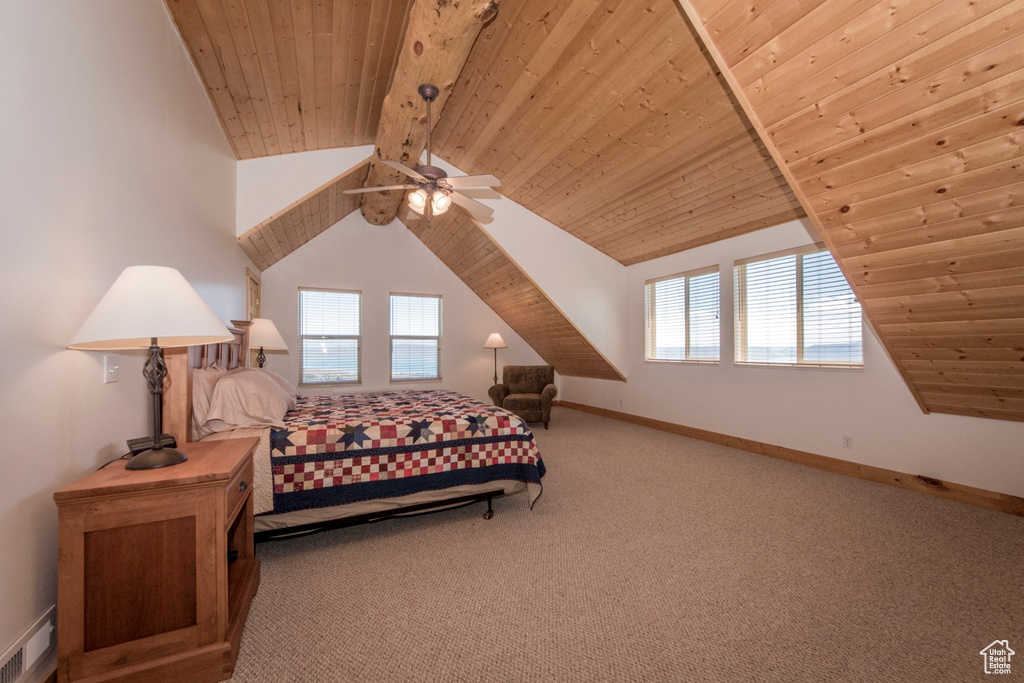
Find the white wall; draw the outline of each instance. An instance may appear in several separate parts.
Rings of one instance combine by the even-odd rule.
[[[466,192],[492,207],[496,214],[483,227],[593,343],[616,365],[625,355],[617,325],[625,313],[625,301],[622,297],[625,267],[563,230],[493,190]],[[333,178],[365,160],[373,151],[372,145],[353,148],[307,152],[241,161],[238,165],[237,215],[236,232],[240,235]],[[435,156],[432,161],[451,175],[463,175],[462,171]]]
[[[365,145],[356,147],[311,151],[239,161],[237,167],[236,235],[242,234],[319,187],[364,161],[373,154],[373,145]]]
[[[1024,424],[938,414],[924,415],[875,336],[866,326],[863,370],[737,366],[733,364],[733,261],[815,242],[808,228],[798,221],[786,224],[629,267],[623,291],[629,306],[620,329],[629,358],[620,369],[628,376],[628,384],[563,377],[560,399],[611,409],[861,463],[1017,495],[1024,497]],[[722,359],[718,365],[644,362],[644,284],[647,279],[720,264],[722,296]],[[842,448],[842,436],[853,436],[853,450]]]
[[[594,345],[621,371],[628,354],[619,328],[626,311],[626,301],[623,297],[626,267],[564,230],[494,190],[466,192],[495,210],[491,220],[481,226],[523,269]],[[462,170],[434,157],[434,164],[442,168],[450,175],[464,175]]]
[[[162,3],[131,0],[93,0],[89,2],[40,0],[5,4],[0,30],[0,89],[4,94],[0,115],[0,231],[4,247],[0,254],[1,320],[0,337],[0,429],[7,439],[0,457],[0,643],[5,651],[56,599],[57,516],[51,493],[125,451],[125,439],[145,435],[150,427],[142,353],[121,353],[121,382],[102,385],[102,353],[65,350],[71,336],[124,267],[143,263],[177,267],[224,320],[244,315],[244,267],[249,264],[234,240],[235,162],[206,95]]]
[[[510,347],[498,351],[499,377],[504,364],[539,364],[544,361],[414,235],[397,220],[386,226],[374,226],[365,221],[356,211],[262,273],[262,315],[273,320],[290,348],[290,354],[268,353],[267,367],[297,382],[298,376],[298,290],[300,286],[362,291],[362,376],[361,385],[305,388],[303,393],[336,393],[433,388],[452,389],[489,403],[487,392],[493,381],[494,352],[481,347],[490,333],[499,332]],[[389,296],[391,292],[442,295],[442,381],[390,383]]]

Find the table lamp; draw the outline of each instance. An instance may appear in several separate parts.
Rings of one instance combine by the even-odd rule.
[[[153,442],[149,449],[138,453],[127,462],[126,470],[151,469],[179,464],[187,460],[186,454],[175,448],[165,447],[162,442],[162,394],[167,370],[161,349],[232,341],[233,336],[177,269],[155,266],[133,266],[124,269],[73,337],[67,348],[82,350],[110,350],[149,349],[149,356],[143,371],[151,394],[153,418]]]
[[[249,330],[249,348],[258,347],[257,364],[262,369],[266,360],[264,350],[281,351],[288,351],[288,347],[275,325],[270,319],[262,318],[253,318]]]
[[[500,348],[507,348],[507,345],[502,338],[499,333],[491,333],[482,348],[487,348],[494,349],[494,384],[498,384],[497,363],[497,350]]]

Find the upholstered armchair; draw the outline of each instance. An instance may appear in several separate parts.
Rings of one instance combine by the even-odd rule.
[[[557,392],[557,388],[554,384],[554,369],[550,366],[503,366],[503,382],[492,386],[489,390],[489,394],[495,405],[515,413],[527,422],[543,422],[545,429],[548,428],[552,402]]]

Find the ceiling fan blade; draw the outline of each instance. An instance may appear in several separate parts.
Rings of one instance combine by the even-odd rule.
[[[450,196],[453,202],[466,210],[478,219],[489,219],[493,214],[493,209],[475,200],[457,192],[453,192]]]
[[[383,160],[383,163],[417,180],[424,181],[428,180],[423,175],[412,169],[397,162],[388,160]]]
[[[410,184],[403,185],[384,186],[365,188],[359,188],[346,190],[342,193],[348,194],[363,193],[368,192],[411,189],[419,187],[418,185]]]
[[[474,175],[449,177],[445,179],[450,186],[454,189],[461,189],[491,187],[497,187],[501,185],[501,181],[493,175],[488,174],[484,175]]]

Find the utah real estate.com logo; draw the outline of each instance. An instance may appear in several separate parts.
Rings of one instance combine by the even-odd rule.
[[[1010,648],[1007,640],[996,640],[979,652],[984,658],[984,670],[985,674],[1011,674],[1011,657],[1016,653]]]

